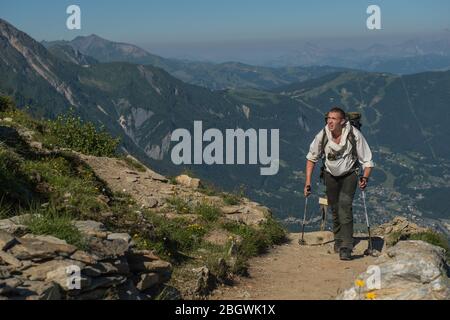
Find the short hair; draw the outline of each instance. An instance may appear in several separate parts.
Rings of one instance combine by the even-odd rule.
[[[346,114],[344,110],[338,107],[333,107],[328,113],[328,114],[331,113],[338,113],[340,114],[342,119],[346,119]]]

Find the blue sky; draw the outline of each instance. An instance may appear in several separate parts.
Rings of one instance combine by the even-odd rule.
[[[38,1],[20,0],[8,1],[0,0],[0,16],[38,40],[72,39],[79,35],[88,35],[94,33],[108,39],[138,44],[147,49],[152,48],[157,51],[163,48],[185,48],[186,54],[190,54],[188,49],[215,47],[219,48],[225,44],[230,48],[252,43],[256,46],[260,43],[277,45],[281,41],[290,41],[294,39],[344,39],[359,38],[374,39],[403,35],[432,32],[450,28],[450,0],[347,0],[343,1],[329,0],[221,0],[129,0],[125,1],[87,0],[72,1],[60,0],[42,0]],[[366,9],[371,3],[381,6],[383,31],[367,31],[366,26]],[[72,4],[80,5],[82,13],[82,30],[68,31],[65,24],[67,18],[66,7]]]

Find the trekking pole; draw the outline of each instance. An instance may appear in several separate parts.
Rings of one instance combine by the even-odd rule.
[[[303,220],[302,225],[302,235],[300,241],[299,239],[299,243],[300,245],[304,245],[306,244],[304,240],[304,231],[306,220],[306,216],[308,200],[308,196],[306,196],[305,199],[305,204]]]
[[[370,226],[368,216],[366,203],[365,196],[365,192],[366,191],[362,190],[362,196],[364,208],[365,215],[367,227],[368,228],[369,240],[369,248],[363,253],[367,255],[372,255],[373,252],[372,241]]]

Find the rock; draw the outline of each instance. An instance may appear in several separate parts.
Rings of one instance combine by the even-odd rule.
[[[429,231],[428,229],[421,227],[414,223],[409,221],[403,217],[397,216],[390,222],[383,224],[373,230],[373,236],[380,236],[384,238],[388,246],[392,246],[394,244],[399,240],[404,240],[410,235]]]
[[[140,291],[144,291],[152,287],[157,284],[158,284],[159,280],[159,278],[158,274],[154,273],[149,273],[145,274],[141,274],[139,279],[136,285],[136,288]]]
[[[306,245],[314,246],[315,245],[323,245],[327,243],[334,242],[334,236],[333,232],[329,231],[318,231],[316,232],[309,232],[304,234],[304,238]],[[298,239],[301,239],[301,235],[300,233],[300,238]]]
[[[99,259],[99,258],[93,255],[91,255],[83,251],[77,250],[75,253],[70,256],[70,259],[82,262],[86,264],[96,264]]]
[[[9,266],[0,266],[0,279],[6,279],[10,277],[11,277],[11,272],[13,269]]]
[[[27,233],[29,230],[27,226],[17,223],[11,218],[9,219],[0,220],[0,230],[6,232],[15,236],[21,236]]]
[[[67,245],[67,242],[58,238],[52,236],[46,235],[41,235],[27,234],[23,236],[22,239],[33,239],[39,241],[46,242],[50,243],[57,244]]]
[[[227,219],[240,223],[243,223],[250,226],[258,226],[263,222],[267,221],[267,217],[271,215],[270,211],[268,208],[261,206],[257,206],[249,204],[240,205],[226,206],[221,208],[222,211]]]
[[[79,267],[80,269],[84,268],[84,264],[80,262],[72,260],[52,260],[45,262],[35,266],[29,267],[21,273],[30,280],[35,281],[43,281],[47,279],[47,274],[58,269],[63,268],[66,274],[66,278],[68,277],[67,268],[75,265]]]
[[[141,199],[142,207],[145,208],[153,208],[157,207],[159,203],[158,200],[152,197],[144,197]]]
[[[186,175],[180,175],[175,178],[177,184],[194,189],[198,189],[201,185],[201,183],[200,179],[194,178],[192,178]]]
[[[107,236],[107,240],[118,240],[116,239],[122,240],[128,243],[130,243],[132,239],[130,235],[127,233],[112,233]]]
[[[353,287],[345,291],[336,298],[338,299],[351,300],[364,299],[365,295],[370,292],[375,294],[376,299],[385,300],[446,300],[450,299],[450,286],[447,271],[445,251],[441,248],[422,241],[400,241],[394,246],[390,248],[375,261],[374,265],[378,267],[381,275],[379,288],[369,290],[366,285],[359,293],[359,288]],[[373,277],[373,273],[365,272],[357,277],[366,283]]]
[[[89,244],[90,252],[95,255],[99,257],[100,260],[109,259],[114,259],[120,256],[122,256],[127,252],[129,248],[129,244],[125,241],[120,239],[116,239],[111,241],[109,240],[101,240],[97,238],[90,238]]]
[[[4,119],[3,117],[3,121],[8,122],[12,122],[13,120],[13,119],[9,117],[5,117]]]
[[[17,288],[18,294],[26,296],[27,300],[61,300],[61,293],[59,287],[56,283],[52,282],[29,281],[25,281],[21,286]]]
[[[0,280],[0,295],[7,295],[15,291],[15,287],[16,288],[23,283],[22,281],[16,278],[8,278],[10,279]]]
[[[54,270],[47,272],[45,282],[54,282],[58,284],[65,292],[74,290],[78,292],[91,286],[91,278],[87,277],[80,273],[79,281],[80,287],[82,289],[78,289],[73,285],[76,284],[75,278],[70,276],[70,271],[66,266],[62,266]]]
[[[123,274],[127,274],[129,273],[129,269],[127,264],[126,263],[124,264],[119,261],[116,261],[112,262],[98,262],[97,264],[85,267],[82,271],[82,272],[88,276],[92,277],[96,277],[102,275]]]
[[[5,251],[15,243],[16,241],[15,239],[11,234],[4,231],[0,230],[0,252],[1,250]]]
[[[196,283],[195,292],[195,293],[199,295],[204,296],[208,295],[214,287],[214,279],[211,274],[209,270],[206,266],[202,266],[204,267],[198,268],[193,270],[197,279]]]
[[[118,287],[118,298],[121,300],[142,300],[141,294],[140,293],[137,289],[133,281],[128,279],[125,283]]]
[[[4,261],[3,262],[16,268],[20,268],[22,265],[22,264],[17,258],[10,254],[6,252],[0,250],[0,261]]]
[[[43,148],[43,146],[41,142],[35,141],[31,141],[29,144],[30,147],[35,149],[42,150]]]
[[[84,235],[90,237],[96,237],[102,239],[106,239],[108,234],[105,227],[102,223],[95,221],[88,220],[86,221],[76,221],[74,222],[74,226]]]
[[[10,249],[9,252],[10,253],[20,260],[31,260],[36,261],[43,260],[56,257],[57,255],[68,257],[78,249],[71,245],[59,243],[53,243],[32,238],[18,238],[19,245],[18,243]]]
[[[147,252],[142,255],[134,253],[127,256],[131,272],[137,273],[143,272],[150,273],[161,273],[159,274],[167,273],[171,273],[172,269],[172,265],[168,262],[161,260],[151,253]]]
[[[135,183],[139,181],[139,177],[137,176],[134,176],[130,177],[126,177],[126,182],[129,183]]]
[[[117,286],[124,283],[127,279],[125,276],[109,276],[105,277],[93,278],[89,286],[82,286],[82,290],[85,291],[90,291],[94,290],[98,288],[105,288],[110,287]]]

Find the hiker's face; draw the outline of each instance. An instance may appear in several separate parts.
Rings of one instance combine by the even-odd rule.
[[[340,131],[345,123],[345,119],[342,118],[340,113],[336,112],[330,112],[328,115],[327,121],[327,125],[330,131],[332,132],[336,132]]]

